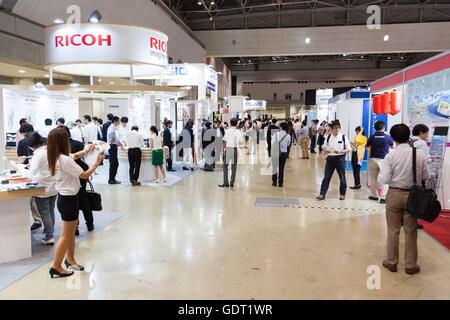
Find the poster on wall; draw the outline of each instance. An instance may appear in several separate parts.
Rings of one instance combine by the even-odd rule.
[[[37,130],[43,128],[45,119],[50,118],[55,124],[57,119],[61,117],[65,118],[66,122],[75,121],[79,116],[79,105],[78,98],[62,95],[49,95],[44,93],[30,92],[23,92],[6,89],[3,89],[3,101],[4,123],[5,133],[16,132],[19,127],[19,122],[21,118],[26,118],[33,127]]]
[[[450,120],[450,90],[449,86],[450,80],[450,73],[448,69],[427,76],[412,80],[407,83],[408,111],[408,117],[409,125],[411,128],[415,125],[421,123],[426,125],[430,128],[430,132],[434,132],[434,127],[445,124],[448,124]]]
[[[333,89],[317,89],[316,92],[317,115],[317,119],[321,121],[325,120],[328,121],[334,120],[333,116],[332,117],[333,119],[330,119],[330,116],[328,100],[332,98],[333,96]]]

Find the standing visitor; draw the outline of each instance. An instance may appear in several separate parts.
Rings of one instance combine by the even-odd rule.
[[[102,132],[103,120],[100,118],[98,118],[97,121],[97,140],[103,141],[103,136]]]
[[[387,245],[387,259],[383,262],[383,266],[392,272],[396,272],[399,259],[399,239],[400,231],[403,225],[405,237],[405,272],[411,275],[420,271],[420,267],[417,263],[418,258],[417,237],[417,220],[406,210],[408,197],[411,189],[414,185],[412,172],[413,166],[412,162],[413,150],[408,143],[410,134],[409,128],[404,124],[396,124],[391,128],[390,133],[396,145],[395,149],[384,158],[381,174],[382,182],[390,186],[386,198]],[[419,148],[416,152],[416,180],[420,185],[430,177],[427,162],[427,155]]]
[[[55,214],[54,212],[57,192],[55,186],[56,181],[55,177],[51,176],[48,167],[46,143],[46,139],[36,132],[35,131],[22,140],[34,153],[29,170],[21,170],[21,174],[28,176],[35,182],[45,186],[45,194],[42,196],[32,197],[41,220],[44,226],[44,233],[45,235],[41,242],[42,245],[54,245],[54,230]]]
[[[192,119],[189,119],[186,124],[184,128],[182,133],[183,143],[182,142],[183,150],[183,170],[189,170],[186,165],[190,165],[190,170],[194,171],[193,157],[194,139],[193,127],[194,123]]]
[[[83,140],[85,144],[92,144],[97,138],[97,128],[95,124],[93,123],[90,115],[84,115],[83,118],[84,126],[82,130],[83,136]]]
[[[17,148],[17,153],[20,164],[21,163],[28,166],[33,155],[33,151],[25,144],[24,139],[30,135],[34,132],[34,127],[30,124],[26,123],[21,126],[19,130],[19,134],[22,139],[18,141]],[[31,231],[41,227],[42,225],[42,219],[40,215],[34,198],[32,197],[30,200],[30,209],[34,222],[31,227]]]
[[[225,131],[225,135],[223,139],[223,149],[222,153],[223,161],[223,184],[220,184],[219,187],[234,187],[235,180],[237,168],[238,158],[238,149],[239,145],[243,142],[243,136],[236,127],[237,123],[236,117],[230,120],[231,127]],[[228,175],[228,167],[231,166],[231,179],[229,182]],[[268,132],[268,136],[270,135]]]
[[[311,128],[312,134],[311,138],[310,153],[312,154],[316,153],[315,150],[317,138],[318,130],[318,120],[312,120],[311,123]]]
[[[164,151],[161,137],[158,133],[157,127],[153,126],[150,129],[151,136],[149,141],[150,145],[150,149],[152,150],[152,165],[154,166],[155,174],[155,183],[163,182],[164,184],[166,181],[166,175],[164,167]],[[160,168],[163,179],[160,181],[159,176],[158,168]]]
[[[278,170],[278,186],[281,187],[283,186],[284,178],[284,172],[285,164],[288,158],[288,147],[291,143],[291,136],[288,131],[290,130],[289,126],[287,122],[280,122],[280,128],[281,130],[273,135],[272,142],[273,148],[277,149],[272,149],[273,153],[272,159],[274,159],[275,155],[278,154],[278,161],[272,161],[272,164],[278,164],[278,168],[274,166],[273,168],[272,181],[272,186],[277,186],[277,168]]]
[[[144,147],[144,142],[143,135],[139,133],[139,129],[137,126],[133,126],[127,134],[126,138],[128,143],[127,147],[128,147],[129,172],[130,181],[134,187],[142,183],[138,182],[141,164],[142,154],[141,148]]]
[[[16,146],[18,146],[19,142],[24,138],[20,133],[20,129],[23,125],[28,124],[28,120],[25,118],[23,118],[19,120],[19,127],[16,133]]]
[[[370,200],[378,201],[378,176],[381,171],[383,160],[388,153],[390,148],[393,149],[394,142],[391,137],[384,132],[385,127],[385,123],[382,121],[376,121],[374,125],[376,132],[370,136],[367,143],[367,147],[370,147],[370,157],[368,163],[368,167],[369,173],[371,194],[369,197]],[[385,199],[387,191],[387,185],[383,185],[380,199],[380,203],[385,203]]]
[[[322,151],[322,147],[324,143],[325,139],[324,137],[325,131],[326,121],[322,121],[321,125],[318,128],[318,138],[317,142],[319,149],[319,153],[323,152]]]
[[[276,125],[277,121],[274,117],[271,121],[271,124],[267,127],[267,131],[266,140],[267,144],[268,156],[271,157],[271,146],[272,136],[279,130],[277,126]]]
[[[173,169],[172,151],[174,143],[173,142],[172,134],[171,130],[173,123],[170,119],[165,122],[166,123],[166,127],[163,132],[163,142],[164,146],[168,148],[168,153],[166,163],[166,170],[169,171],[177,171]]]
[[[108,127],[107,136],[107,142],[110,146],[109,153],[109,163],[110,161],[109,175],[108,184],[120,184],[121,182],[115,179],[117,172],[119,164],[118,159],[118,148],[119,140],[117,135],[117,131],[119,126],[119,118],[115,115],[112,120],[112,124]]]
[[[40,136],[45,138],[47,137],[49,132],[53,129],[52,124],[53,123],[51,119],[47,118],[44,122],[45,123],[45,127],[39,131]]]
[[[78,122],[71,122],[67,125],[69,125],[70,134],[73,140],[83,143],[83,134],[81,128],[81,120],[75,120]]]
[[[109,113],[108,115],[107,113],[107,121],[103,124],[102,129],[102,133],[103,141],[106,142],[107,142],[107,134],[109,127],[112,123],[114,117],[113,114]]]
[[[300,144],[302,152],[302,156],[301,159],[309,159],[308,145],[309,143],[309,131],[307,125],[307,121],[303,119],[300,132]]]
[[[323,179],[320,190],[320,195],[315,198],[319,200],[324,200],[329,186],[330,181],[335,169],[338,173],[340,182],[340,186],[339,190],[340,194],[339,200],[345,200],[346,189],[345,162],[346,153],[351,152],[351,146],[347,137],[340,132],[340,123],[336,121],[331,124],[332,133],[328,136],[324,145],[323,149],[327,154],[324,178]]]
[[[126,141],[127,135],[127,134],[130,130],[130,128],[128,126],[128,117],[121,117],[120,122],[120,126],[117,133],[119,140],[121,145],[127,145],[127,139]]]
[[[204,128],[202,131],[202,146],[204,158],[205,162],[203,170],[206,171],[213,171],[213,158],[206,154],[205,150],[207,149],[208,145],[209,145],[213,142],[215,137],[212,135],[208,134],[208,130],[210,134],[211,132],[211,123],[207,120],[204,124]]]
[[[61,215],[62,223],[61,234],[55,249],[53,263],[49,273],[51,277],[66,277],[72,275],[73,271],[67,272],[61,265],[63,261],[67,268],[71,270],[81,271],[85,269],[75,261],[75,234],[78,223],[79,207],[78,200],[80,188],[80,178],[87,180],[95,170],[103,159],[103,154],[99,154],[97,161],[90,170],[84,171],[76,163],[70,155],[69,135],[64,128],[58,128],[50,131],[47,142],[47,150],[48,168],[51,175],[56,177],[56,182],[55,187],[58,192],[57,204],[58,210]]]
[[[367,143],[367,138],[365,134],[364,130],[362,126],[358,126],[355,130],[356,135],[354,140],[351,144],[354,149],[352,152],[352,156],[351,161],[355,184],[352,188],[351,186],[350,189],[361,189],[360,176],[360,171],[364,158],[365,151],[365,147]]]

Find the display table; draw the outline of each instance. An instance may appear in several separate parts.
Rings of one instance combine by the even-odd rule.
[[[0,190],[0,204],[1,208],[0,213],[0,263],[22,259],[31,257],[31,242],[30,219],[30,197],[44,195],[45,191],[45,187],[35,187],[37,188],[10,191]]]
[[[141,148],[142,154],[140,171],[139,178],[139,182],[148,182],[153,181],[156,179],[154,170],[154,166],[152,164],[152,156],[150,148]],[[122,148],[124,149],[119,148],[118,153],[119,166],[118,168],[117,177],[119,181],[130,181],[129,171],[128,148]],[[164,149],[164,160],[166,156],[166,149]],[[160,173],[158,178],[162,178],[161,173]]]

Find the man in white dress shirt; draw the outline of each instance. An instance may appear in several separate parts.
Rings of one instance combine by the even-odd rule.
[[[70,134],[72,139],[83,143],[83,135],[81,127],[81,120],[77,119],[76,122],[70,122],[69,124]]]
[[[345,200],[346,189],[347,187],[345,173],[345,161],[346,153],[351,152],[351,146],[348,137],[339,132],[340,130],[340,125],[338,121],[335,121],[331,124],[332,132],[326,139],[323,149],[328,155],[326,160],[325,173],[320,190],[320,195],[315,198],[319,200],[324,200],[329,186],[330,181],[335,169],[338,173],[340,182],[340,189],[339,187],[340,195],[339,200]]]
[[[53,128],[52,124],[52,120],[47,118],[46,120],[45,118],[45,127],[38,131],[39,134],[43,137],[47,138],[48,134]]]
[[[413,138],[412,136],[410,144],[416,148],[422,150],[428,157],[429,151],[429,149],[426,141],[429,135],[429,129],[426,125],[422,124],[418,124],[413,128],[412,132]]]
[[[129,120],[128,117],[124,117],[126,116],[122,117],[121,117],[120,121],[121,123],[119,128],[117,132],[118,137],[120,142],[123,144],[127,145],[127,135],[130,130],[129,126],[128,125]]]
[[[133,126],[129,132],[127,133],[128,153],[130,182],[131,182],[133,186],[140,185],[142,184],[138,181],[140,170],[142,153],[140,148],[144,147],[144,140],[142,134],[138,133],[139,129],[137,126]]]
[[[97,140],[97,128],[95,124],[93,123],[90,115],[84,115],[83,118],[84,126],[82,130],[83,134],[84,143],[87,144],[92,144],[94,140]]]
[[[234,184],[236,175],[238,159],[238,149],[239,145],[243,142],[243,136],[240,131],[236,128],[237,122],[236,118],[232,118],[230,121],[231,127],[225,131],[225,135],[223,139],[223,184],[220,184],[219,187],[234,187]],[[229,164],[231,167],[231,179],[229,184],[228,175],[228,168]]]
[[[399,240],[400,230],[403,225],[405,236],[405,272],[408,274],[415,274],[421,270],[417,263],[418,256],[417,241],[417,219],[406,211],[406,205],[410,190],[414,184],[413,180],[412,163],[413,150],[408,143],[410,135],[410,129],[404,124],[398,124],[391,127],[390,134],[396,145],[395,149],[386,156],[383,162],[381,174],[382,182],[389,185],[386,201],[387,243],[387,259],[383,262],[383,266],[392,272],[396,272],[399,259]],[[418,149],[416,152],[416,179],[419,184],[423,181],[429,179],[429,172],[427,164],[427,157],[423,151]]]

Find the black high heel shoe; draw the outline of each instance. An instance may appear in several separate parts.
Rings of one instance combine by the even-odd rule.
[[[62,273],[57,270],[53,268],[50,268],[49,273],[51,278],[53,279],[54,277],[59,278],[68,277],[74,274],[74,272],[73,271],[69,271],[65,273]]]
[[[84,271],[84,266],[78,265],[72,265],[67,262],[67,260],[64,261],[64,262],[67,268],[74,271]]]

